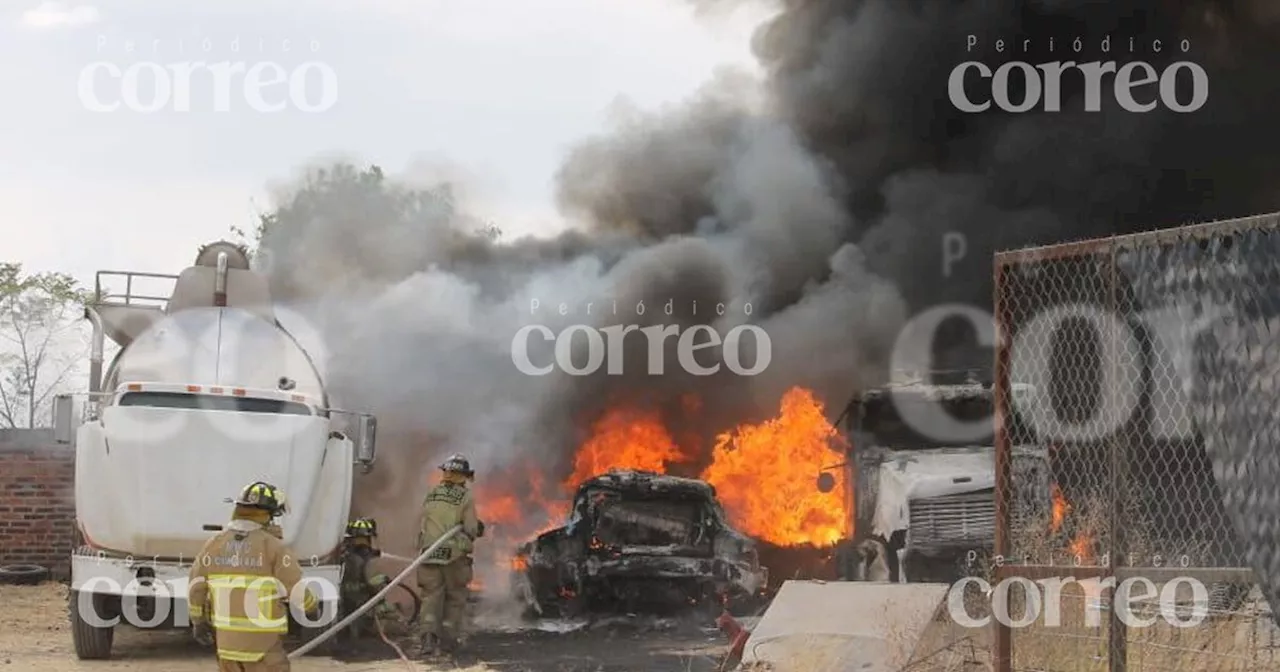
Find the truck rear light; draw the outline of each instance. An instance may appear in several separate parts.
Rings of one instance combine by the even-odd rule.
[[[137,392],[142,390],[142,384],[129,384],[126,389],[131,392]]]
[[[246,389],[242,388],[234,388],[231,393],[236,396],[246,396]]]
[[[195,385],[187,385],[186,388],[187,392],[197,393],[201,391],[201,386]]]

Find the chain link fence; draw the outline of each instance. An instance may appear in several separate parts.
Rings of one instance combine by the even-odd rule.
[[[1279,639],[1272,614],[1280,603],[1280,219],[1269,215],[1150,233],[1000,253],[996,256],[997,390],[997,531],[998,579],[1076,577],[1060,594],[1061,623],[1051,625],[1043,615],[1028,627],[996,626],[993,653],[997,670],[1280,670]],[[1049,448],[1053,499],[1041,505],[1016,499],[1011,456],[1021,445]],[[1047,605],[1014,590],[1014,610]]]

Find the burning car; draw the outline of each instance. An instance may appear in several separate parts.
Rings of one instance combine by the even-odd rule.
[[[721,600],[748,599],[766,588],[767,569],[760,566],[755,542],[730,526],[713,487],[704,481],[641,471],[613,471],[584,480],[575,492],[567,525],[543,533],[518,549],[515,559],[517,595],[535,612],[570,616],[583,610],[613,605],[632,610],[653,602],[661,604],[719,604]]]

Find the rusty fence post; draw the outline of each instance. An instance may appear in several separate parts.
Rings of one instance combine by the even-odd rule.
[[[993,310],[996,332],[996,340],[993,389],[995,411],[994,444],[995,486],[994,490],[995,516],[994,552],[997,562],[995,580],[1002,579],[1001,564],[1009,562],[1011,513],[1009,497],[1010,491],[1010,455],[1011,445],[1008,434],[1009,394],[1009,350],[1010,344],[1003,288],[1005,272],[1004,262],[997,255],[994,269]],[[1012,672],[1012,632],[1008,626],[993,618],[992,666],[994,672]]]
[[[1126,499],[1126,474],[1128,457],[1126,443],[1119,438],[1120,430],[1117,426],[1107,438],[1111,475],[1110,483],[1109,540],[1107,552],[1107,576],[1114,579],[1126,547],[1124,541],[1124,519]],[[1108,672],[1125,672],[1127,666],[1128,632],[1117,604],[1117,598],[1121,597],[1118,585],[1113,584],[1109,591],[1111,604],[1108,613]],[[1121,311],[1119,296],[1119,280],[1117,264],[1117,251],[1119,247],[1113,239],[1107,254],[1108,302],[1113,328],[1129,330],[1127,313]],[[1113,355],[1106,364],[1111,370],[1110,380],[1118,380],[1115,376],[1120,375],[1121,363]],[[1110,337],[1112,348],[1129,335],[1112,333]],[[1109,414],[1117,409],[1100,409]],[[1130,419],[1126,417],[1123,421],[1126,425]]]

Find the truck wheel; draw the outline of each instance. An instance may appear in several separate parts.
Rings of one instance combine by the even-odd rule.
[[[836,546],[834,555],[835,567],[835,580],[840,581],[857,581],[860,555],[856,552],[856,544],[851,540],[844,540]]]
[[[322,619],[322,625],[309,626],[298,620],[291,619],[292,626],[301,642],[300,646],[311,642],[335,625],[348,614],[343,603],[339,602],[336,606],[335,618],[329,619]],[[335,633],[305,655],[310,656],[330,656],[336,651],[339,640],[345,636],[349,636],[352,631],[349,627]]]
[[[330,656],[334,651],[334,647],[337,639],[343,636],[342,632],[336,633],[327,640],[306,654],[308,656]],[[320,636],[332,626],[337,621],[326,626],[313,627],[301,626],[300,631],[301,639],[303,644],[309,643]]]
[[[79,591],[71,590],[69,596],[70,622],[74,647],[77,657],[82,660],[104,660],[110,658],[115,630],[113,626],[98,627],[91,621],[98,620],[109,620],[115,616],[107,612],[106,601],[102,595],[92,593],[84,594]],[[90,607],[94,613],[86,614],[81,612],[82,602],[84,607]]]
[[[889,562],[889,551],[887,545],[878,538],[870,537],[856,543],[851,540],[842,543],[836,550],[836,561],[837,579],[843,581],[873,581],[877,582],[892,581],[892,575]]]

